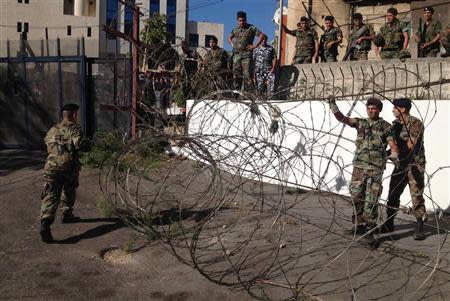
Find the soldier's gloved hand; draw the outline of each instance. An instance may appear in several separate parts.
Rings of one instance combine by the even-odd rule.
[[[400,164],[399,156],[398,153],[394,152],[390,152],[392,153],[387,157],[387,159],[392,161],[392,163],[396,166],[394,167],[399,168]]]
[[[335,96],[334,95],[330,95],[329,97],[328,95],[328,101],[327,101],[330,107],[331,112],[334,114],[338,112],[339,112],[339,108],[338,108],[335,100]]]

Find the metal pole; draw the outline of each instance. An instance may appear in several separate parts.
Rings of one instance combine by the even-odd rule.
[[[277,53],[277,58],[280,63],[281,58],[282,44],[282,33],[283,15],[283,0],[279,0],[279,11],[280,15],[278,27],[278,34]]]
[[[132,104],[131,102],[132,110],[131,122],[132,130],[132,140],[136,139],[136,132],[137,118],[136,114],[137,106],[137,87],[138,81],[137,83],[139,69],[138,52],[137,45],[133,44],[132,58],[133,62],[132,95]],[[140,14],[139,7],[135,4],[133,12],[133,38],[135,41],[139,41],[139,18]]]

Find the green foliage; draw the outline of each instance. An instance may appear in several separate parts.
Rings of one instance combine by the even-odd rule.
[[[176,89],[173,94],[173,98],[178,107],[185,107],[186,103],[186,98],[183,91],[181,87],[177,89]]]
[[[152,45],[162,44],[166,43],[168,33],[167,30],[167,18],[165,15],[155,14],[148,19],[144,20],[144,27],[141,31],[140,36],[141,41],[147,44]]]
[[[105,218],[110,218],[114,215],[115,211],[114,205],[108,200],[106,198],[102,197],[101,197],[97,203],[97,207],[101,216]]]
[[[122,141],[122,133],[118,131],[113,131],[111,132],[97,132],[94,137],[93,141],[93,145],[89,151],[82,154],[80,159],[83,164],[90,167],[97,168],[107,166],[111,166],[115,164],[119,156],[125,145]]]

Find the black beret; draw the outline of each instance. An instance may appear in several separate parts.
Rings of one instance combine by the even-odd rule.
[[[246,18],[246,12],[242,11],[238,11],[237,14],[237,18]]]
[[[360,13],[355,13],[352,15],[352,19],[355,20],[355,19],[362,20],[363,18],[362,14]]]
[[[378,99],[373,97],[374,98],[369,98],[366,103],[366,106],[372,105],[375,106],[381,110],[379,111],[381,111],[383,107],[383,103]]]
[[[411,109],[412,106],[411,99],[407,98],[398,98],[393,100],[393,105],[397,107],[402,107],[408,109],[408,110]]]
[[[67,111],[71,112],[79,110],[79,106],[78,105],[73,103],[68,103],[70,104],[66,104],[62,107],[62,111]]]
[[[216,36],[210,36],[209,39],[209,41],[213,41],[218,42],[218,40]]]
[[[393,7],[389,8],[387,11],[387,13],[390,13],[394,15],[397,15],[398,13],[397,9]]]
[[[424,11],[428,11],[432,13],[434,13],[434,11],[433,7],[429,6],[428,6],[424,8]]]
[[[300,18],[300,22],[309,22],[309,19],[306,17],[304,16]]]
[[[325,21],[334,21],[334,17],[332,16],[326,16],[325,19]]]

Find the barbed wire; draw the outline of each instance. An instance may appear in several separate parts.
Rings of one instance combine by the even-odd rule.
[[[334,94],[342,108],[348,109],[348,115],[365,116],[360,106],[370,94],[391,101],[391,92],[406,96],[408,90],[391,82],[381,84],[389,72],[407,72],[418,83],[405,87],[425,90],[431,96],[426,109],[419,117],[428,128],[438,112],[434,87],[447,83],[446,79],[435,81],[425,80],[419,73],[403,68],[389,68],[354,80],[360,83],[356,92],[349,92],[326,79],[310,87],[298,83],[278,93],[297,95],[297,100],[270,100],[254,91],[235,89],[236,80],[242,80],[231,72],[216,73],[206,64],[196,72],[190,75],[182,68],[177,71],[180,81],[179,86],[189,83],[185,98],[194,99],[189,105],[184,126],[172,121],[167,115],[141,98],[140,115],[140,137],[126,147],[115,166],[104,171],[102,189],[122,220],[135,230],[150,237],[157,236],[179,261],[192,267],[212,282],[236,289],[245,289],[253,297],[260,300],[333,300],[330,296],[349,295],[357,301],[370,291],[374,299],[394,298],[408,300],[421,298],[429,291],[440,291],[441,298],[449,293],[446,282],[433,281],[448,274],[444,267],[447,262],[448,249],[446,245],[448,232],[442,232],[438,212],[434,213],[434,225],[437,230],[425,254],[399,247],[387,236],[379,236],[380,246],[375,250],[365,239],[369,234],[359,236],[345,232],[352,226],[352,206],[347,194],[352,164],[343,158],[352,154],[352,140],[344,136],[344,127],[332,121],[325,99]],[[138,153],[156,140],[170,143],[174,152],[164,163],[156,166],[142,160]],[[435,177],[450,166],[442,166],[427,174],[425,198],[436,210],[439,206],[433,201],[432,186]],[[172,60],[174,65],[183,65],[182,61],[151,51],[149,59],[159,65]],[[391,282],[385,290],[375,290],[370,284]],[[395,272],[392,268],[399,260],[405,272]],[[155,76],[150,76],[150,87],[155,88]],[[386,199],[380,199],[380,210],[385,208]],[[281,110],[282,103],[289,104]]]

